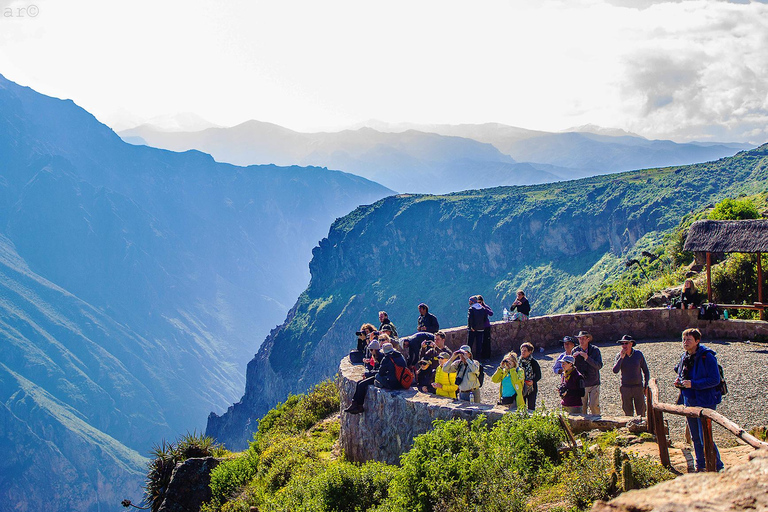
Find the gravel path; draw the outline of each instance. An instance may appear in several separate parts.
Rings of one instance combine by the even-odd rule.
[[[716,410],[747,430],[757,425],[768,425],[768,344],[718,341],[703,342],[717,353],[719,362],[724,368],[729,391]],[[676,376],[673,370],[682,352],[681,341],[657,340],[639,340],[636,347],[643,352],[648,363],[652,378],[656,378],[659,384],[661,400],[668,403],[675,403],[679,391],[671,384]],[[620,347],[614,343],[598,343],[603,359],[604,365],[601,371],[601,413],[607,416],[622,415],[619,391],[619,375],[612,372],[613,363]],[[559,409],[561,399],[556,391],[561,379],[552,372],[552,367],[561,350],[551,349],[544,352],[537,352],[534,356],[541,366],[542,372],[537,403],[549,409]],[[498,385],[492,383],[490,378],[500,361],[499,357],[490,361],[486,366],[486,377],[483,389],[483,403],[495,403],[498,398]],[[682,440],[685,426],[683,417],[665,413],[673,442]],[[715,437],[719,442],[730,445],[735,444],[736,437],[719,427],[715,427]]]

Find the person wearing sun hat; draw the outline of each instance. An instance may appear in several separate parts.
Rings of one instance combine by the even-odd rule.
[[[571,336],[565,336],[560,343],[564,347],[564,352],[558,356],[556,361],[553,366],[553,373],[558,375],[563,373],[562,361],[564,357],[568,355],[572,355],[573,350],[577,343],[576,339]]]
[[[601,379],[600,378],[600,371],[603,366],[602,356],[600,351],[596,346],[592,344],[593,337],[588,331],[580,331],[575,337],[578,341],[578,346],[574,348],[572,354],[575,360],[575,365],[584,378],[585,388],[585,393],[582,400],[582,413],[585,414],[600,415],[600,408],[599,399]]]
[[[650,372],[645,358],[641,351],[635,349],[636,342],[630,335],[625,335],[617,342],[622,348],[616,357],[613,369],[614,374],[621,372],[621,382],[620,391],[623,411],[626,416],[644,416],[646,411],[645,396],[645,390],[650,378]]]

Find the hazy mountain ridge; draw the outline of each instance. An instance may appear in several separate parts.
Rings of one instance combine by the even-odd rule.
[[[386,309],[402,336],[416,331],[416,305],[425,300],[444,327],[466,323],[466,297],[481,292],[500,318],[502,307],[510,305],[517,289],[525,289],[535,316],[569,310],[579,299],[592,293],[607,279],[619,273],[626,257],[647,247],[678,225],[680,216],[722,198],[763,190],[768,179],[768,144],[757,149],[711,163],[593,177],[575,181],[525,187],[504,187],[438,196],[404,195],[386,198],[370,206],[363,206],[334,223],[327,237],[314,250],[310,268],[313,280],[289,313],[284,324],[273,330],[248,367],[246,393],[224,416],[210,415],[206,432],[236,449],[246,446],[258,418],[289,393],[302,392],[311,385],[334,374],[340,360],[354,345],[354,333],[362,323],[376,320],[377,310]]]
[[[5,344],[0,361],[5,369],[0,384],[5,445],[13,445],[27,476],[19,480],[0,479],[0,498],[14,506],[58,510],[117,510],[122,493],[137,491],[144,472],[140,466],[151,444],[201,426],[208,412],[234,400],[243,388],[243,366],[270,327],[277,323],[308,280],[306,265],[311,250],[333,220],[362,203],[370,203],[392,192],[358,176],[315,168],[263,166],[240,167],[217,163],[208,155],[195,151],[180,153],[130,145],[73,103],[44,96],[0,76],[0,328]],[[52,467],[42,480],[30,476],[35,468],[22,460],[49,461]],[[77,448],[78,456],[60,443]]]
[[[252,120],[230,128],[213,128],[192,132],[174,132],[146,125],[120,132],[125,141],[176,150],[199,149],[211,154],[218,160],[243,165],[258,163],[317,165],[347,171],[374,180],[400,192],[441,193],[498,186],[537,184],[634,169],[698,163],[732,155],[751,146],[744,144],[697,143],[680,144],[669,141],[649,140],[630,133],[587,125],[562,133],[551,133],[503,125],[498,123],[449,125],[390,124],[372,121],[356,128],[334,132],[301,133],[273,124]]]

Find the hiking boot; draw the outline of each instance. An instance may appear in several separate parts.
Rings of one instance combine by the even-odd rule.
[[[344,412],[351,414],[359,414],[363,412],[364,412],[364,410],[363,405],[353,401],[351,404]]]

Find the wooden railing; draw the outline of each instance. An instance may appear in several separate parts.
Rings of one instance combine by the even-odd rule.
[[[749,445],[757,449],[762,448],[768,448],[768,443],[761,441],[747,432],[737,424],[712,409],[697,407],[690,407],[659,402],[659,395],[657,382],[655,378],[650,380],[647,390],[647,423],[649,432],[655,434],[659,448],[660,461],[664,466],[671,467],[669,455],[669,444],[663,418],[663,412],[700,419],[702,424],[706,471],[717,471],[715,447],[712,429],[712,422],[717,423]]]

